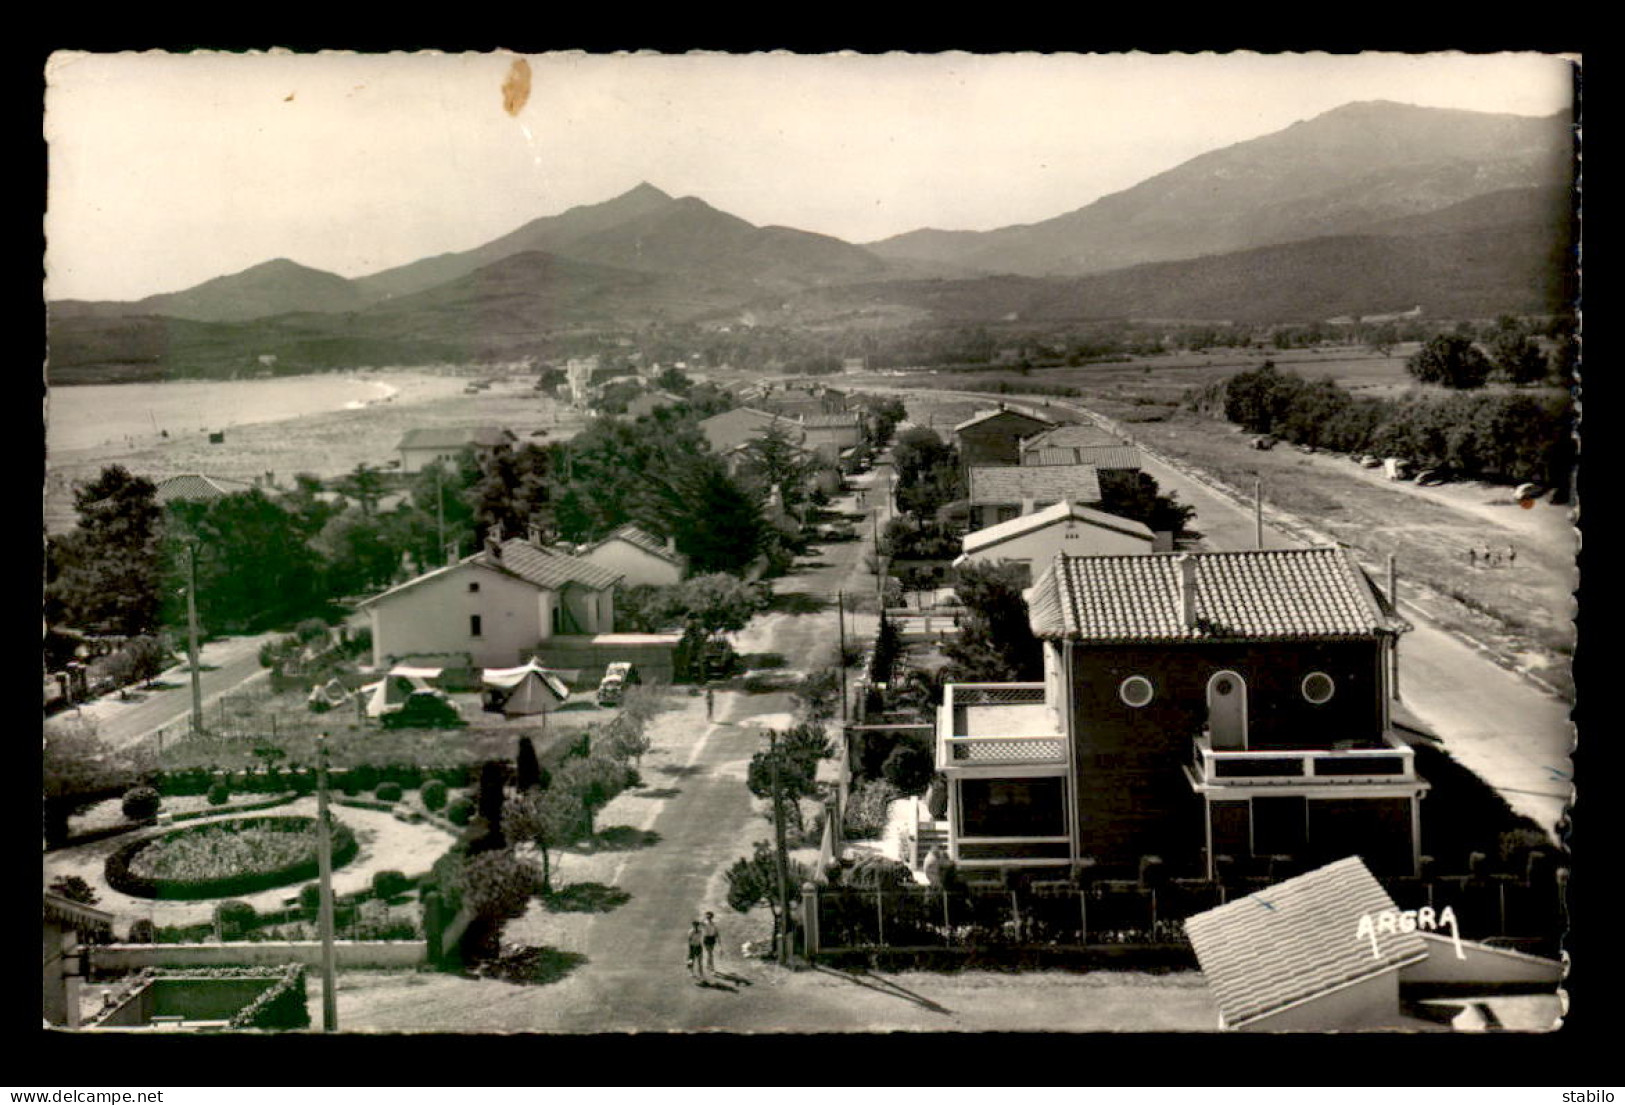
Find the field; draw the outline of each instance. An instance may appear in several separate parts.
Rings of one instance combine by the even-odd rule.
[[[398,390],[393,402],[231,427],[222,444],[209,444],[206,433],[178,433],[167,440],[153,435],[52,452],[49,456],[44,516],[48,532],[61,532],[73,526],[72,484],[94,477],[106,464],[121,464],[136,474],[159,478],[190,471],[249,482],[271,473],[284,486],[301,471],[329,478],[352,470],[361,463],[385,469],[400,458],[395,448],[408,430],[498,424],[511,430],[523,441],[568,438],[583,424],[579,417],[533,391],[531,377],[521,376],[473,396],[462,395],[465,375],[369,374],[368,381],[386,382]],[[242,385],[226,382],[215,384],[155,385],[162,388],[179,387],[230,389]]]
[[[1380,565],[1390,553],[1396,556],[1402,593],[1443,626],[1471,637],[1499,657],[1566,693],[1572,690],[1577,538],[1570,509],[1543,501],[1520,511],[1505,487],[1467,481],[1429,489],[1387,480],[1339,455],[1302,453],[1284,444],[1270,451],[1253,450],[1237,427],[1180,408],[1183,393],[1260,363],[1264,356],[1185,355],[1085,368],[966,374],[916,374],[909,378],[875,378],[874,385],[963,389],[1044,382],[1080,390],[1073,402],[1119,423],[1124,433],[1174,463],[1250,500],[1255,478],[1262,480],[1266,511],[1288,511],[1320,535],[1355,548],[1368,563]],[[1345,351],[1269,353],[1279,366],[1310,375],[1326,375],[1367,394],[1401,391],[1410,386],[1400,353],[1387,358]],[[972,409],[992,405],[989,400],[909,401],[910,420],[946,431]],[[1008,401],[1042,411],[1046,396],[1010,395]],[[1488,547],[1499,562],[1486,568],[1481,554]]]

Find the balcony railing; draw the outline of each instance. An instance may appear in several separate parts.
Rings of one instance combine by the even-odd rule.
[[[1053,764],[1066,763],[1065,740],[1045,699],[1045,688],[1043,683],[976,683],[946,685],[938,719],[938,768],[979,766]]]
[[[1261,785],[1313,782],[1331,785],[1341,784],[1402,783],[1417,781],[1413,751],[1391,733],[1384,733],[1377,747],[1334,749],[1276,750],[1214,750],[1209,735],[1204,733],[1194,738],[1193,780],[1205,786],[1220,786],[1236,784]]]

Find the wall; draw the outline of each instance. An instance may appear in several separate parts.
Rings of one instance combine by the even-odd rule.
[[[1130,862],[1145,854],[1157,854],[1172,862],[1198,855],[1204,841],[1201,806],[1182,770],[1194,757],[1193,739],[1206,725],[1206,687],[1212,673],[1233,669],[1247,680],[1250,747],[1329,747],[1336,740],[1375,737],[1380,731],[1380,690],[1376,684],[1377,646],[1374,642],[1293,643],[1280,645],[1244,644],[1109,646],[1075,646],[1072,706],[1077,747],[1079,824],[1083,854]],[[1338,687],[1331,701],[1317,708],[1303,699],[1299,687],[1303,675],[1318,670],[1332,675]],[[1137,710],[1124,704],[1118,694],[1122,680],[1137,673],[1152,680],[1153,702]]]
[[[988,546],[965,556],[968,562],[992,562],[1002,559],[1025,560],[1032,565],[1034,578],[1060,553],[1071,555],[1109,555],[1150,553],[1153,543],[1150,535],[1140,536],[1115,530],[1077,519],[1068,519]]]
[[[1410,1023],[1400,1014],[1397,971],[1390,971],[1241,1026],[1240,1032],[1279,1032],[1375,1029],[1402,1027]]]
[[[582,555],[581,559],[623,575],[622,586],[646,585],[667,586],[679,582],[683,575],[681,566],[653,554],[627,541],[612,539]]]
[[[477,667],[509,667],[521,664],[521,651],[534,646],[547,632],[542,599],[549,595],[532,585],[497,572],[467,564],[391,596],[369,607],[372,617],[374,665],[389,664],[389,658],[417,654],[467,652]],[[470,635],[470,617],[477,614],[482,620],[480,637]],[[476,594],[467,590],[473,582],[480,586]]]
[[[1020,443],[1023,438],[1033,436],[1052,427],[1047,424],[1010,412],[1005,412],[1000,416],[991,418],[954,435],[960,454],[961,464],[965,467],[984,464],[1017,465],[1020,461]]]
[[[97,946],[92,961],[97,971],[121,971],[153,966],[184,967],[203,966],[278,965],[297,962],[320,968],[322,944],[318,941],[292,942],[246,942],[222,944],[118,944]],[[426,962],[426,943],[422,941],[340,941],[334,943],[336,964],[340,967],[408,968]]]

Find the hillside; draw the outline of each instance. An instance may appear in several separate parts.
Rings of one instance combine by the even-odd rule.
[[[1425,316],[1440,318],[1553,313],[1573,294],[1563,257],[1564,241],[1542,220],[1435,233],[1415,233],[1429,223],[1419,219],[1408,233],[1330,236],[1191,260],[1155,263],[1084,277],[991,276],[967,280],[900,281],[806,293],[790,301],[789,318],[804,323],[862,308],[902,307],[929,311],[937,322],[1060,321],[1136,318],[1185,318],[1257,323],[1321,320],[1342,315],[1373,314],[1422,306]],[[1447,227],[1463,214],[1452,209],[1435,218]]]
[[[1565,186],[1570,169],[1570,135],[1567,117],[1530,118],[1377,102],[1351,104],[1264,137],[1206,153],[1126,190],[1050,220],[984,232],[917,231],[868,245],[881,257],[961,264],[985,271],[1037,275],[1109,271],[1145,262],[1189,258],[1308,238],[1366,232],[1376,224],[1446,208],[1471,198],[1510,189]]]
[[[182,291],[151,296],[135,302],[62,301],[52,304],[52,311],[62,317],[115,317],[162,316],[204,322],[241,321],[303,311],[341,311],[359,308],[364,300],[353,284],[342,276],[304,266],[286,259],[276,259],[233,274],[218,277]]]

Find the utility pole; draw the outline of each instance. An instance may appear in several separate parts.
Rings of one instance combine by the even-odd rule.
[[[335,1032],[338,1028],[336,991],[331,848],[331,836],[328,806],[327,771],[328,759],[327,733],[320,733],[317,738],[317,787],[318,809],[317,843],[320,887],[319,928],[322,945],[323,1005],[323,1032]]]
[[[781,800],[780,764],[777,749],[777,730],[769,729],[772,800],[776,848],[775,852],[779,898],[780,936],[778,944],[778,960],[781,966],[789,965],[789,933],[787,847]]]
[[[1398,660],[1398,634],[1393,636],[1390,648],[1391,660],[1391,696],[1396,701],[1401,698],[1399,678],[1400,668]],[[1388,597],[1397,616],[1399,608],[1397,593],[1397,571],[1395,554],[1388,554],[1387,560],[1388,578]]]
[[[838,591],[839,659],[838,665],[839,671],[841,699],[841,716],[843,723],[848,719],[847,694],[844,607],[844,592]]]
[[[439,547],[443,550],[447,548],[445,533],[443,507],[443,467],[437,462],[435,469],[437,488],[437,527]],[[447,567],[451,564],[452,560],[448,559]]]
[[[1255,476],[1255,548],[1261,551],[1264,547],[1261,496],[1261,478]]]
[[[188,654],[192,703],[192,729],[194,733],[203,733],[204,726],[198,641],[198,626],[196,600],[196,564],[197,544],[195,540],[187,543],[188,560],[187,612],[188,616]]]

